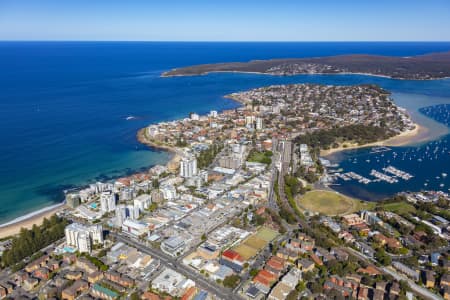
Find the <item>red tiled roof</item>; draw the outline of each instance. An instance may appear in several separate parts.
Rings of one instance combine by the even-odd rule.
[[[319,266],[323,265],[323,263],[321,259],[316,255],[315,254],[311,254],[310,256],[311,258],[314,262],[315,263],[318,265],[321,265]]]
[[[284,267],[284,260],[278,257],[271,257],[271,258],[267,263],[267,265],[276,270],[282,270]]]
[[[276,280],[277,278],[277,276],[271,272],[263,269],[264,270],[260,270],[258,274],[256,275],[261,277],[264,278],[270,282]]]
[[[265,211],[265,207],[260,207],[256,212],[257,215],[262,215]]]
[[[182,300],[189,300],[193,298],[197,292],[197,289],[194,287],[190,287],[184,294],[181,299]]]
[[[228,249],[222,253],[222,257],[229,258],[227,259],[234,260],[242,260],[242,257],[236,252],[232,250]]]
[[[144,292],[146,293],[142,294],[141,299],[144,300],[160,300],[161,298],[157,295],[153,293],[149,292]]]
[[[356,271],[359,273],[362,273],[374,276],[377,275],[381,274],[381,272],[375,267],[371,265],[370,265],[365,268],[360,268]]]
[[[258,275],[254,277],[253,282],[258,283],[259,283],[265,286],[270,287],[270,282],[266,279],[258,274]]]

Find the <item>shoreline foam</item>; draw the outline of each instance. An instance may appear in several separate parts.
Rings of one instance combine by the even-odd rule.
[[[0,225],[0,238],[8,237],[19,233],[22,228],[30,229],[34,224],[39,225],[43,222],[44,218],[48,218],[63,209],[66,203],[64,202],[58,204],[43,208],[20,217],[6,223]]]

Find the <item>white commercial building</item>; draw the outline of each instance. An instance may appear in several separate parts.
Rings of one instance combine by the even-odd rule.
[[[147,233],[148,231],[148,225],[142,222],[137,221],[135,220],[127,219],[123,222],[122,227],[122,231],[129,234],[136,236],[140,236]]]
[[[184,239],[178,236],[174,236],[169,238],[161,243],[161,249],[166,253],[174,257],[175,257],[182,253],[183,252],[186,245]]]
[[[93,244],[103,244],[103,229],[101,225],[86,226],[82,224],[78,223],[73,223],[65,227],[66,244],[73,247],[77,248],[81,252],[86,252],[90,253],[92,248]]]
[[[193,286],[195,286],[195,282],[187,278],[181,274],[171,269],[167,268],[152,281],[152,288],[173,295],[180,297],[184,291]]]

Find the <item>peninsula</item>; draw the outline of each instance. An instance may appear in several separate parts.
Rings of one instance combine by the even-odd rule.
[[[318,154],[320,150],[333,148],[343,143],[362,145],[400,135],[416,128],[407,112],[393,103],[389,92],[375,85],[336,86],[312,84],[271,85],[226,96],[243,104],[235,109],[201,115],[192,112],[187,118],[150,125],[139,131],[138,138],[142,143],[174,153],[167,166],[157,165],[146,171],[110,181],[94,183],[66,194],[66,206],[59,213],[28,229],[21,229],[18,235],[1,240],[0,294],[11,299],[126,299],[166,299],[168,295],[183,299],[298,299],[302,295],[320,295],[314,299],[354,296],[359,299],[383,299],[385,294],[396,299],[411,292],[425,299],[436,299],[438,291],[445,297],[448,278],[442,265],[449,260],[445,252],[450,238],[446,228],[450,196],[443,192],[408,193],[378,203],[362,202],[330,191],[328,178],[339,176],[362,181],[381,180],[408,180],[410,175],[391,166],[385,168],[390,175],[375,171],[371,180],[355,173],[332,173],[332,166]],[[424,253],[431,253],[430,270],[420,273],[410,268],[429,258]],[[431,218],[440,220],[442,227],[430,223]],[[435,252],[442,257],[433,258]],[[432,288],[430,281],[440,290]]]
[[[383,76],[397,79],[424,80],[436,79],[450,77],[450,52],[444,52],[408,57],[399,57],[357,54],[310,58],[273,59],[269,60],[255,60],[247,62],[235,62],[211,64],[206,64],[177,68],[169,71],[162,74],[162,76],[186,76],[201,75],[216,72],[230,72],[257,73],[275,75],[324,74],[365,74],[379,76]]]

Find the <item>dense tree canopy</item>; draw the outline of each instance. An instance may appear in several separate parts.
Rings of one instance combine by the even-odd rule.
[[[315,149],[328,149],[334,147],[343,142],[352,142],[360,144],[364,144],[385,139],[393,135],[390,129],[380,127],[361,125],[357,124],[329,129],[324,129],[298,136],[295,141],[297,143],[306,144]]]
[[[49,219],[44,219],[42,226],[33,225],[32,229],[30,230],[22,228],[19,235],[13,238],[11,248],[5,251],[2,257],[2,264],[5,266],[10,266],[20,261],[24,258],[29,256],[55,241],[63,237],[65,228],[68,223],[67,220],[60,218],[54,215]]]
[[[203,169],[209,166],[214,160],[214,159],[219,152],[223,149],[223,146],[218,144],[214,144],[208,149],[200,152],[200,153],[197,157],[197,164],[198,168]]]

